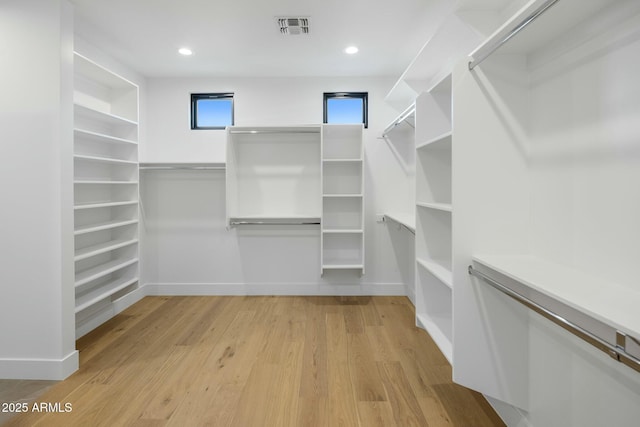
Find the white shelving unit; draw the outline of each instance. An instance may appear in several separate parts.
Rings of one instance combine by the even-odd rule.
[[[321,275],[330,270],[357,269],[364,275],[364,153],[362,140],[363,125],[322,125],[322,151],[321,174],[322,189],[321,254]]]
[[[229,226],[239,223],[283,223],[299,221],[304,222],[320,222],[321,212],[321,185],[320,162],[321,126],[269,127],[234,127],[227,128],[227,161],[226,165],[227,193],[227,222]],[[343,166],[337,163],[336,168],[342,170]]]
[[[520,292],[534,291],[545,304],[561,303],[637,337],[637,296],[640,291],[635,260],[640,259],[640,193],[629,189],[640,180],[640,159],[637,141],[640,134],[637,70],[640,54],[637,31],[640,20],[640,4],[632,1],[597,0],[588,2],[565,0],[556,3],[497,50],[491,49],[545,3],[532,0],[470,56],[475,61],[494,51],[471,71],[467,60],[454,70],[454,174],[453,178],[454,294],[454,379],[462,384],[530,412],[531,419],[568,420],[581,425],[597,425],[608,419],[619,426],[637,422],[637,399],[617,406],[591,406],[600,397],[592,391],[609,381],[611,389],[627,390],[627,383],[615,380],[616,362],[586,345],[572,345],[564,330],[553,325],[544,330],[546,320],[468,275],[467,266],[473,262],[519,287]],[[560,398],[579,390],[570,407],[552,408]],[[627,393],[609,394],[610,401],[625,401]],[[551,359],[563,369],[547,371],[545,367]],[[637,378],[637,373],[619,370],[619,377]],[[636,397],[637,385],[628,388]]]
[[[74,56],[74,233],[75,240],[76,336],[83,335],[111,316],[113,301],[134,290],[138,282],[138,137],[138,87],[134,84],[76,52]]]
[[[422,93],[416,100],[416,236],[415,243],[416,265],[416,323],[429,333],[447,359],[452,361],[452,218],[452,144],[451,75],[448,75],[427,92]]]

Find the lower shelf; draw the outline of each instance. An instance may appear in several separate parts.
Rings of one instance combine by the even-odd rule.
[[[129,266],[138,262],[138,258],[133,258],[129,259],[116,259],[94,267],[76,273],[75,280],[75,287],[79,287]]]
[[[80,312],[105,299],[110,297],[120,291],[138,282],[138,277],[132,278],[120,278],[101,285],[85,293],[76,295],[76,302],[75,313]]]
[[[452,273],[451,269],[447,264],[447,260],[441,259],[428,259],[416,258],[417,264],[428,271],[445,285],[450,288],[452,288]],[[449,263],[450,266],[450,260]]]
[[[451,319],[444,316],[440,317],[429,316],[426,314],[416,314],[416,322],[418,326],[426,330],[438,347],[450,364],[452,363],[452,343],[450,338],[451,336]]]
[[[335,263],[337,264],[323,264],[322,267],[323,270],[338,270],[359,269],[364,269],[364,265],[362,264],[351,264],[347,263],[343,264],[339,264]]]

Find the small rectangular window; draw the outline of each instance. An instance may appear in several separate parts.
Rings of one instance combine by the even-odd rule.
[[[205,94],[191,94],[191,129],[225,129],[226,126],[232,126],[234,122],[233,93],[209,93]]]
[[[330,93],[324,93],[323,114],[323,123],[344,124],[363,123],[366,129],[368,126],[368,92],[332,92]]]

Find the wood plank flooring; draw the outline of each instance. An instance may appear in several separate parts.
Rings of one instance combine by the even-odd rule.
[[[428,335],[414,326],[413,306],[405,297],[147,297],[78,341],[81,365],[79,371],[66,380],[51,387],[37,402],[72,404],[72,411],[64,413],[29,413],[16,415],[7,422],[7,426],[287,426],[320,427],[500,426],[504,425],[482,396],[451,382],[451,368]]]

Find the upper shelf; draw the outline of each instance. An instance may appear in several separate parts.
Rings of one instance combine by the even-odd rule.
[[[74,52],[74,69],[75,73],[90,80],[94,81],[106,87],[113,89],[119,89],[132,90],[137,89],[138,86],[125,78],[99,65],[87,58],[76,52]]]
[[[479,255],[473,257],[474,261],[483,265],[520,283],[620,331],[637,338],[640,337],[640,316],[638,316],[638,307],[640,307],[640,292],[623,286],[606,279],[592,276],[575,269],[532,256],[513,256]]]
[[[95,120],[106,123],[110,125],[123,126],[121,125],[132,126],[136,126],[139,124],[137,122],[120,116],[108,113],[91,108],[78,103],[75,103],[74,105],[76,113],[80,115],[89,119]]]
[[[480,61],[498,49],[500,53],[519,54],[529,54],[541,48],[553,47],[570,30],[575,33],[576,28],[587,21],[593,20],[588,31],[600,32],[608,28],[597,28],[601,25],[611,25],[605,18],[614,7],[624,2],[613,0],[591,0],[586,2],[582,0],[534,0],[525,5],[469,55],[476,61]]]
[[[387,219],[391,220],[405,227],[415,235],[416,220],[415,222],[415,215],[410,214],[406,213],[385,213],[383,217]]]
[[[77,138],[81,138],[98,142],[102,143],[106,142],[107,143],[121,144],[130,145],[137,145],[137,142],[129,139],[121,138],[88,130],[76,128],[74,130],[74,134]]]
[[[425,44],[384,99],[396,108],[406,108],[419,94],[432,88],[445,77],[451,73],[455,64],[482,41],[482,36],[471,26],[456,13],[450,13],[440,25],[435,33]]]

